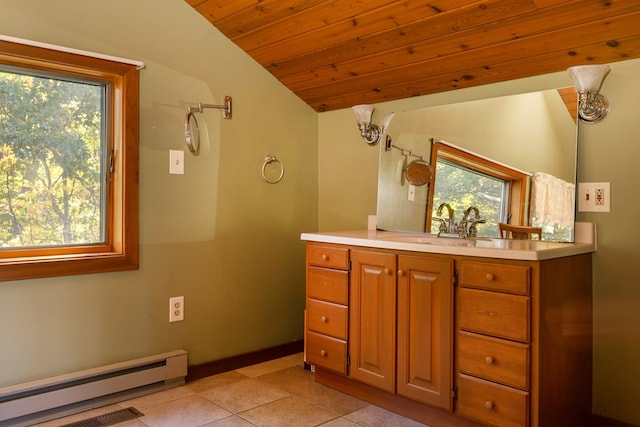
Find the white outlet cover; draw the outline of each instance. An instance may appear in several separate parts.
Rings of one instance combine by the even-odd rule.
[[[170,298],[169,303],[169,322],[175,322],[184,320],[184,296],[180,296],[178,297],[174,297]]]
[[[578,183],[578,212],[610,212],[610,182],[597,182],[595,183]],[[597,203],[596,196],[597,190],[602,190],[603,196],[602,204]]]

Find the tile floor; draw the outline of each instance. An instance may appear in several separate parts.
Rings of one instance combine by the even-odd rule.
[[[269,427],[304,427],[308,426],[341,427],[416,427],[425,425],[383,409],[316,383],[313,375],[304,370],[302,353],[197,380],[180,387],[37,425],[41,427],[52,427],[70,423],[133,406],[145,415],[134,420],[118,423],[117,427],[250,427],[254,426]]]

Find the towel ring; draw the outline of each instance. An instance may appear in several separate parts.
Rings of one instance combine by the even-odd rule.
[[[268,155],[264,158],[264,162],[261,169],[261,176],[264,181],[270,184],[275,184],[281,181],[284,175],[284,166],[282,162],[273,155]],[[271,179],[267,178],[266,173],[266,167],[270,164],[276,162],[279,164],[280,171],[279,176],[275,179]]]

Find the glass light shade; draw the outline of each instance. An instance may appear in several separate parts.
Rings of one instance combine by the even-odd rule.
[[[356,105],[352,107],[352,108],[357,119],[357,123],[359,124],[361,123],[370,124],[372,115],[374,110],[374,106],[362,104],[360,105]]]
[[[578,93],[593,92],[598,92],[604,78],[611,68],[607,65],[585,65],[581,66],[576,66],[568,68],[568,71],[574,83],[574,85]]]
[[[389,112],[391,113],[387,113],[383,116],[382,123],[382,129],[384,130],[388,129],[389,126],[391,121],[395,114],[394,112]]]

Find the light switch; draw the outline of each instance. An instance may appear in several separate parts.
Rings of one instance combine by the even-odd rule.
[[[170,150],[170,163],[169,174],[184,174],[184,151],[180,150]]]
[[[410,184],[409,183],[408,190],[408,201],[415,201],[415,192],[416,188],[414,185]]]

